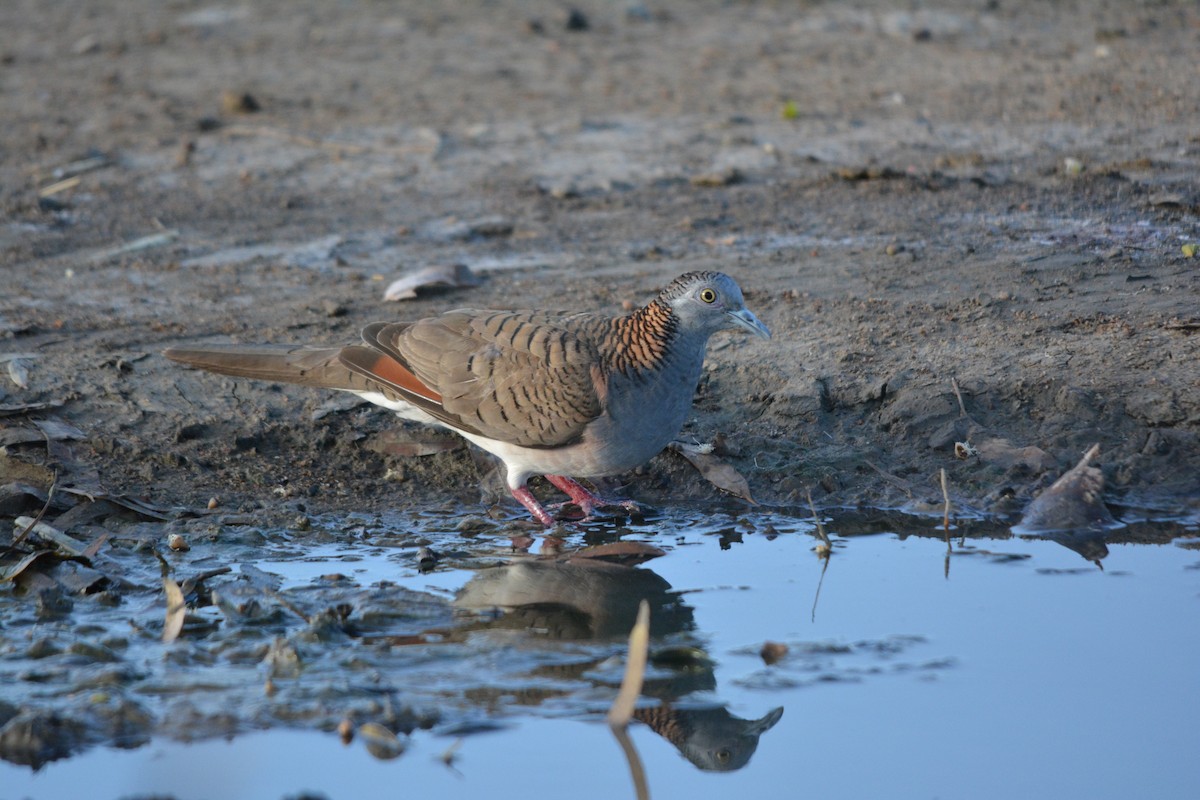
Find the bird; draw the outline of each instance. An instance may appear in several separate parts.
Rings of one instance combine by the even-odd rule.
[[[582,311],[456,309],[415,321],[372,323],[361,330],[361,342],[345,346],[319,346],[299,344],[173,346],[163,352],[168,359],[218,374],[346,391],[392,411],[403,419],[448,428],[504,462],[508,490],[543,526],[552,527],[556,520],[534,496],[526,483],[531,476],[542,475],[590,517],[595,509],[613,505],[576,481],[621,474],[644,464],[676,438],[691,408],[710,336],[720,329],[742,329],[769,340],[770,330],[746,307],[741,289],[729,275],[713,271],[690,271],[672,281],[644,306],[622,316]]]

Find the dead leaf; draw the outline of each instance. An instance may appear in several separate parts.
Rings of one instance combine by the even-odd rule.
[[[671,447],[684,456],[700,473],[703,477],[720,490],[741,498],[752,504],[757,505],[751,495],[747,480],[733,467],[710,452],[705,452],[701,446],[676,441]]]
[[[90,567],[71,561],[63,561],[55,568],[53,576],[60,586],[70,594],[79,595],[90,594],[103,588],[110,583],[110,579],[103,573]]]
[[[162,637],[163,643],[170,643],[177,639],[182,630],[187,608],[182,591],[177,583],[169,577],[163,577],[163,585],[167,603],[165,622]]]
[[[27,414],[31,412],[60,407],[63,405],[63,401],[50,401],[46,402],[21,404],[10,404],[0,405],[0,416],[9,416]]]
[[[34,443],[41,443],[46,441],[45,436],[38,429],[22,426],[0,428],[0,447],[8,447],[21,444]]]
[[[39,550],[28,554],[12,564],[0,567],[0,581],[6,582],[15,580],[20,576],[36,562],[44,558],[51,558],[56,564],[61,558],[59,554],[50,550]]]
[[[1113,517],[1103,502],[1104,480],[1102,470],[1090,464],[1099,453],[1099,444],[1092,446],[1084,455],[1077,465],[1062,476],[1032,502],[1021,521],[1021,527],[1032,530],[1069,530],[1092,529],[1114,525]]]
[[[88,437],[82,430],[56,417],[51,417],[41,420],[34,420],[33,424],[49,439],[53,441],[70,440],[84,440]]]
[[[360,726],[358,730],[358,736],[364,743],[369,753],[380,760],[392,760],[403,754],[405,746],[393,732],[378,723],[369,722]]]
[[[23,359],[13,358],[8,361],[7,365],[7,369],[10,380],[19,388],[24,389],[28,389],[28,367]]]
[[[665,551],[646,543],[630,541],[617,541],[584,549],[570,554],[570,559],[590,559],[629,566],[634,566],[664,555]]]
[[[93,503],[106,502],[135,513],[148,519],[159,521],[167,521],[169,517],[165,510],[144,500],[124,494],[110,494],[98,488],[92,489],[87,489],[76,487],[62,487],[61,491],[86,498]]]
[[[22,482],[8,482],[0,486],[0,516],[16,516],[29,509],[45,504],[48,496],[41,489]]]
[[[395,301],[417,298],[419,290],[438,289],[450,289],[479,286],[484,280],[477,276],[464,264],[454,264],[450,265],[435,265],[395,280],[385,289],[384,300]]]

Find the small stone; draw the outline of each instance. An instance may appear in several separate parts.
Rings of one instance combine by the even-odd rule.
[[[98,38],[93,34],[86,34],[75,42],[72,46],[71,51],[74,55],[85,55],[94,53],[100,51],[100,44]]]
[[[176,167],[185,167],[190,165],[196,149],[196,145],[195,141],[189,138],[185,138],[180,144],[176,157]]]
[[[565,14],[564,24],[565,30],[579,32],[589,30],[590,26],[590,22],[585,14],[578,9],[572,8],[567,10]]]
[[[703,173],[692,176],[690,181],[693,186],[700,187],[718,187],[732,185],[740,182],[744,179],[742,173],[734,167],[729,167],[720,171]]]
[[[246,92],[238,92],[227,90],[221,94],[221,109],[223,113],[232,115],[237,114],[248,114],[257,112],[261,110],[261,106],[254,96]]]

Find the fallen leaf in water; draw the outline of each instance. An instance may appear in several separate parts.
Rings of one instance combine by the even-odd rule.
[[[452,289],[478,286],[484,281],[478,277],[464,264],[454,264],[450,265],[435,265],[395,280],[385,289],[384,300],[395,301],[417,298],[419,290],[440,289]]]
[[[164,643],[173,642],[179,635],[182,630],[187,608],[182,591],[177,583],[169,577],[163,577],[163,585],[167,603],[165,621],[162,637]]]
[[[627,541],[619,541],[590,547],[570,554],[570,559],[590,559],[630,566],[634,566],[664,555],[665,551],[651,545],[639,542]]]
[[[1092,446],[1084,455],[1077,465],[1067,472],[1033,501],[1021,520],[1021,527],[1033,530],[1073,530],[1103,527],[1114,524],[1113,517],[1103,502],[1104,480],[1102,471],[1091,464],[1099,452],[1099,444]]]
[[[711,453],[711,445],[694,445],[676,441],[672,447],[691,463],[699,471],[703,477],[719,489],[756,505],[751,495],[747,480],[732,466]]]
[[[383,760],[390,760],[398,757],[406,750],[403,743],[392,731],[377,723],[369,722],[359,726],[358,735],[363,741],[369,753],[376,758]]]

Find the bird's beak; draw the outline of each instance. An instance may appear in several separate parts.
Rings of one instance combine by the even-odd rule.
[[[769,339],[771,334],[768,328],[751,312],[748,309],[742,308],[734,311],[728,311],[727,314],[737,326],[741,327],[762,338]]]

